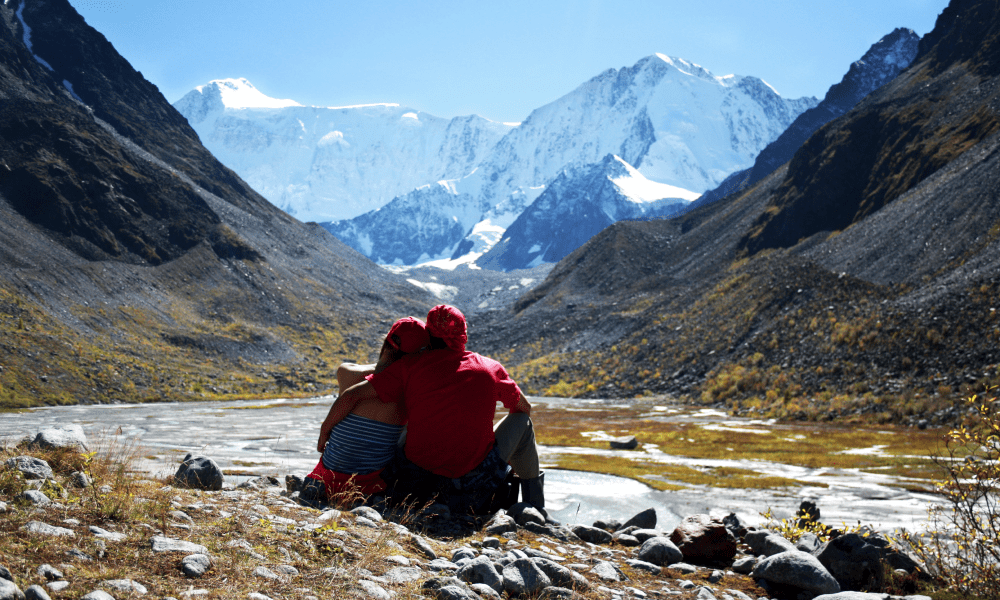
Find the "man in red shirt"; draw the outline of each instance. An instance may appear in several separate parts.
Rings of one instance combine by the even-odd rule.
[[[338,400],[347,408],[352,401],[374,396],[384,402],[401,403],[407,414],[407,430],[404,450],[405,458],[416,466],[437,476],[436,481],[445,485],[444,495],[462,496],[462,500],[451,504],[469,503],[482,509],[484,494],[492,495],[506,473],[508,463],[522,482],[523,499],[539,508],[544,508],[543,484],[530,416],[531,405],[500,363],[465,349],[467,338],[465,318],[457,308],[440,304],[429,311],[427,321],[430,349],[421,353],[405,356],[379,373],[367,376],[365,381],[346,390]],[[493,419],[498,401],[511,412],[493,429]]]

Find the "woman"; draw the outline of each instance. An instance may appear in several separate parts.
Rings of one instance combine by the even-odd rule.
[[[307,477],[299,498],[306,504],[315,505],[335,494],[355,490],[371,495],[385,489],[385,484],[379,475],[395,452],[406,418],[400,405],[383,403],[375,396],[364,399],[348,411],[341,402],[335,401],[321,427],[317,448],[323,455],[313,472]],[[341,392],[363,381],[366,375],[380,372],[390,364],[404,355],[421,351],[430,342],[424,322],[412,317],[406,317],[393,324],[382,346],[377,363],[364,365],[345,363],[338,368],[337,377]]]

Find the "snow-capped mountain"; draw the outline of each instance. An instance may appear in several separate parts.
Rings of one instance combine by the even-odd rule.
[[[698,197],[697,193],[649,180],[618,156],[609,155],[600,162],[566,170],[556,177],[539,197],[506,229],[501,240],[476,262],[481,266],[499,271],[534,267],[542,263],[558,262],[607,226],[619,220],[667,216],[679,212]]]
[[[607,70],[565,96],[534,111],[521,125],[510,131],[468,177],[400,196],[374,214],[325,225],[334,235],[379,262],[401,264],[460,256],[474,258],[489,250],[513,222],[565,168],[600,163],[608,154],[616,155],[650,181],[671,185],[696,195],[716,185],[734,171],[750,166],[758,153],[788,127],[799,114],[818,103],[814,97],[787,101],[759,78],[736,76],[716,77],[703,68],[687,61],[658,54],[643,59],[631,67]],[[391,252],[373,239],[389,235],[398,241]],[[437,200],[427,204],[429,192]]]
[[[434,181],[459,178],[468,174],[513,126],[492,122],[477,116],[460,117],[448,120],[394,104],[378,104],[348,107],[316,107],[268,97],[244,79],[224,79],[197,87],[174,104],[214,155],[278,207],[304,221],[326,221],[347,219],[381,207],[395,197]]]
[[[898,28],[871,46],[861,59],[853,63],[840,82],[830,87],[823,100],[816,106],[799,115],[788,129],[760,153],[752,167],[732,174],[716,188],[706,193],[692,207],[710,203],[725,196],[748,188],[788,161],[809,136],[828,122],[846,113],[867,96],[893,79],[916,58],[920,38],[912,29]]]

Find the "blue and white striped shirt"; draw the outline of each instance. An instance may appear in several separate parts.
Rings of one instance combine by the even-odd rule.
[[[368,474],[383,468],[392,457],[396,448],[403,426],[387,424],[367,418],[349,414],[332,428],[321,462],[327,469],[344,473]]]

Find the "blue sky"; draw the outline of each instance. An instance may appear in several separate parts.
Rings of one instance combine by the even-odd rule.
[[[930,31],[948,0],[770,0],[761,3],[742,0],[507,0],[503,2],[429,1],[425,2],[310,0],[283,2],[256,0],[181,0],[149,2],[122,0],[69,0],[72,5],[172,102],[211,79],[244,77],[269,96],[325,107],[391,101],[445,118],[474,113],[496,121],[522,121],[532,110],[560,97],[606,69],[632,65],[641,58],[658,52],[696,62],[717,75],[737,74],[761,77],[786,97],[822,96],[875,41],[897,27],[909,27],[921,35]]]

